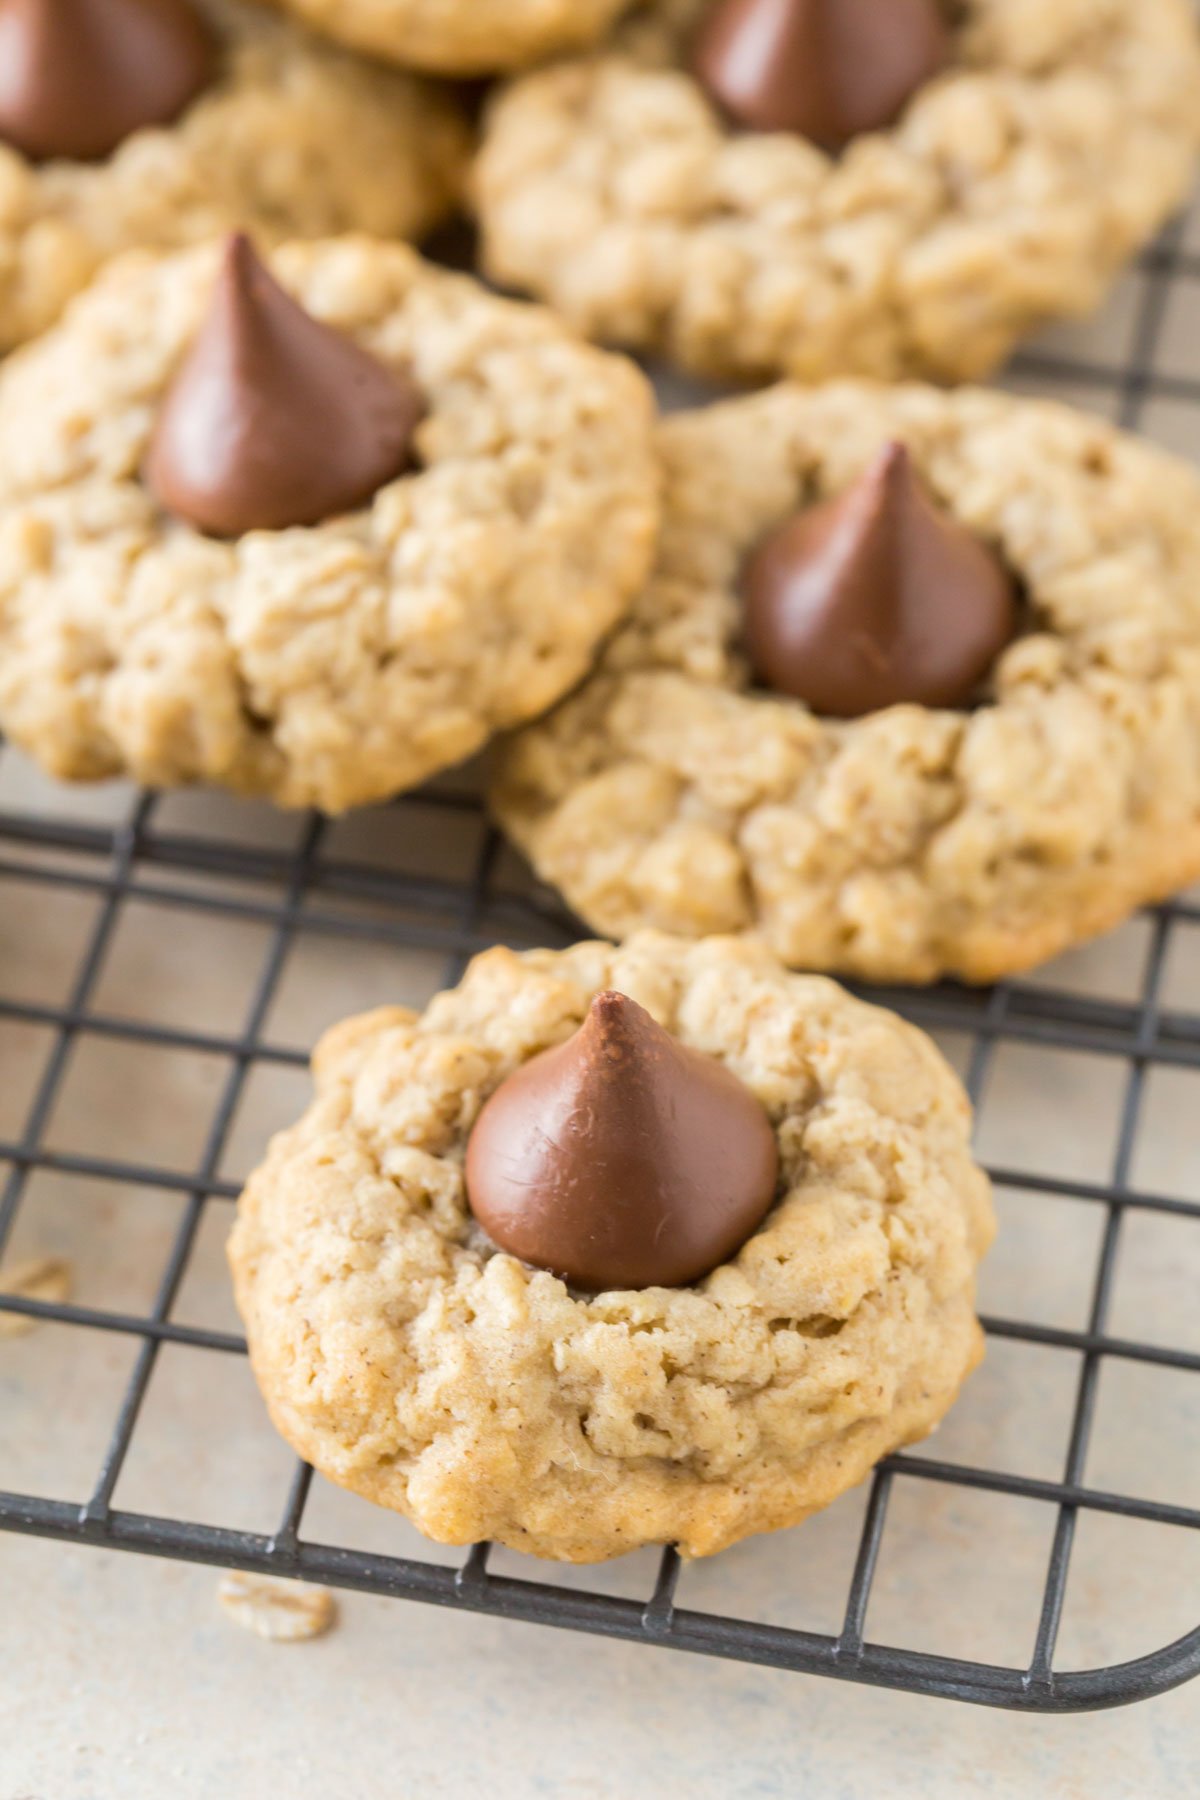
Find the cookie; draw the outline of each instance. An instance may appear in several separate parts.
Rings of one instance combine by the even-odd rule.
[[[318,30],[360,50],[418,68],[447,75],[479,75],[526,66],[543,57],[589,46],[629,5],[631,0],[276,0]]]
[[[211,64],[178,115],[134,131],[106,153],[83,161],[52,156],[44,128],[54,114],[50,96],[41,95],[42,130],[31,133],[29,116],[0,118],[0,350],[11,348],[47,328],[108,257],[133,247],[179,248],[242,224],[267,243],[360,230],[382,237],[417,238],[439,221],[459,198],[469,147],[467,127],[451,100],[414,77],[367,64],[247,5],[205,0],[201,9],[212,38]],[[35,159],[13,146],[13,137],[45,153]],[[152,95],[141,116],[154,116]]]
[[[924,1034],[819,978],[787,974],[762,946],[743,941],[682,942],[646,933],[619,950],[594,942],[561,953],[489,951],[421,1016],[390,1007],[335,1028],[316,1052],[317,1097],[299,1125],[277,1137],[242,1197],[229,1253],[254,1369],[277,1429],[328,1478],[408,1517],[431,1538],[456,1545],[486,1539],[561,1561],[594,1562],[649,1544],[677,1544],[686,1556],[707,1556],[747,1535],[795,1524],[864,1478],[878,1458],[934,1428],[983,1351],[974,1309],[975,1272],[993,1231],[988,1182],[969,1157],[969,1108],[960,1084]],[[739,1250],[694,1284],[585,1291],[492,1245],[469,1211],[463,1168],[482,1113],[545,1052],[561,1055],[598,1001],[617,992],[645,1010],[680,1050],[710,1061],[764,1113],[778,1149],[777,1199]]]
[[[497,281],[548,299],[589,336],[667,354],[702,375],[739,378],[926,375],[947,381],[981,376],[999,364],[1016,341],[1044,321],[1093,309],[1115,273],[1184,198],[1200,136],[1200,55],[1191,7],[1177,0],[963,0],[942,71],[918,87],[892,127],[858,136],[833,157],[796,132],[736,130],[690,69],[696,37],[718,0],[649,0],[599,53],[528,75],[494,101],[473,182],[487,270]]]
[[[270,259],[281,286],[238,245],[130,255],[111,266],[53,330],[0,369],[0,720],[6,733],[59,778],[89,780],[124,774],[159,788],[200,781],[332,813],[395,793],[474,752],[496,730],[537,716],[579,680],[648,572],[659,511],[650,390],[632,365],[582,343],[544,311],[495,298],[469,279],[432,268],[405,246],[346,238],[285,247]],[[278,511],[279,495],[304,499],[306,523]],[[257,385],[249,393],[221,387],[230,369],[245,386],[251,368]],[[240,511],[253,491],[260,530]]]
[[[1200,877],[1200,488],[1192,468],[1088,415],[999,393],[846,382],[810,390],[788,385],[662,424],[667,516],[656,571],[592,679],[549,718],[515,739],[498,767],[493,806],[504,827],[590,926],[620,938],[647,924],[684,935],[761,931],[784,963],[886,981],[925,982],[947,973],[982,983],[1034,965]],[[972,699],[954,707],[894,704],[853,719],[820,715],[801,700],[756,685],[744,646],[743,605],[748,557],[798,510],[846,493],[892,440],[900,440],[943,511],[1011,571],[1022,598],[1017,628]]]

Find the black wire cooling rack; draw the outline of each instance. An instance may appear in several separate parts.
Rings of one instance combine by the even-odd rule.
[[[970,1038],[968,1085],[978,1105],[1001,1047],[1032,1044],[1107,1059],[1123,1073],[1119,1125],[1109,1179],[1085,1181],[1000,1167],[991,1171],[1003,1189],[1094,1208],[1102,1222],[1086,1328],[1073,1331],[1018,1318],[986,1318],[989,1335],[1070,1355],[1079,1366],[1060,1478],[1047,1479],[909,1454],[893,1456],[873,1476],[840,1630],[826,1634],[685,1609],[675,1603],[680,1560],[667,1549],[650,1592],[636,1599],[490,1572],[488,1546],[475,1546],[457,1568],[310,1541],[303,1532],[312,1471],[297,1466],[270,1536],[121,1509],[113,1504],[161,1348],[176,1344],[219,1357],[244,1355],[242,1339],[172,1317],[209,1202],[238,1190],[219,1173],[240,1100],[255,1069],[305,1060],[269,1041],[266,1026],[288,956],[301,938],[355,939],[443,956],[445,981],[454,982],[471,955],[493,943],[564,945],[580,932],[548,895],[515,890],[498,877],[499,846],[475,795],[436,788],[406,799],[386,857],[357,860],[338,853],[334,826],[314,817],[291,850],[172,830],[155,795],[137,796],[118,824],[0,810],[0,898],[13,881],[92,895],[97,911],[65,1004],[36,1004],[0,994],[0,1017],[48,1032],[49,1050],[20,1134],[1,1145],[0,1261],[30,1180],[38,1171],[181,1195],[183,1211],[151,1304],[144,1314],[0,1295],[0,1310],[71,1328],[84,1355],[92,1333],[120,1334],[139,1346],[86,1504],[0,1491],[0,1528],[59,1540],[274,1574],[756,1664],[1027,1711],[1076,1711],[1131,1703],[1200,1674],[1200,1629],[1141,1659],[1095,1670],[1056,1669],[1055,1657],[1077,1524],[1087,1514],[1118,1515],[1132,1525],[1200,1529],[1200,1504],[1171,1504],[1085,1483],[1101,1370],[1116,1361],[1200,1374],[1200,1353],[1112,1335],[1108,1327],[1126,1220],[1134,1213],[1165,1214],[1200,1223],[1200,1200],[1143,1190],[1134,1164],[1148,1081],[1158,1069],[1200,1069],[1200,1018],[1173,1007],[1162,988],[1174,937],[1200,921],[1200,906],[1182,901],[1152,912],[1138,999],[1110,1000],[1019,981],[985,992],[954,988],[874,994],[924,1026]],[[890,1504],[902,1486],[929,1483],[1017,1498],[1045,1508],[1054,1525],[1032,1661],[1012,1668],[868,1641],[867,1612]],[[191,1173],[48,1148],[47,1129],[79,1044],[99,1038],[223,1058],[225,1072],[200,1159]],[[110,1015],[97,1004],[102,972],[127,907],[178,908],[269,927],[269,944],[241,1026],[226,1036]],[[1200,410],[1200,381],[1155,370],[1172,284],[1200,279],[1200,264],[1178,226],[1143,261],[1130,358],[1118,368],[1080,358],[1026,357],[1016,368],[1022,382],[1061,382],[1102,395],[1125,426],[1137,427],[1150,401]],[[440,809],[473,831],[473,873],[463,882],[430,875],[422,821]]]

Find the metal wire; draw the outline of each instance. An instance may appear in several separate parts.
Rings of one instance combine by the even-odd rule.
[[[1200,1201],[1138,1188],[1132,1176],[1148,1075],[1154,1068],[1200,1068],[1200,1017],[1169,1008],[1161,990],[1173,933],[1200,920],[1200,908],[1184,900],[1155,910],[1139,1000],[1125,1004],[1014,981],[985,994],[948,985],[926,992],[887,990],[871,994],[929,1028],[967,1033],[973,1041],[967,1086],[982,1105],[999,1046],[1024,1043],[1113,1059],[1126,1069],[1115,1160],[1108,1181],[1060,1178],[998,1166],[990,1172],[1005,1189],[1096,1206],[1104,1216],[1086,1330],[1067,1330],[1017,1318],[986,1318],[992,1337],[1069,1352],[1080,1364],[1066,1454],[1058,1481],[898,1454],[879,1468],[872,1483],[840,1631],[835,1636],[701,1613],[676,1606],[680,1559],[667,1549],[650,1594],[632,1600],[490,1572],[488,1545],[475,1546],[457,1569],[312,1542],[302,1535],[312,1471],[297,1464],[270,1536],[124,1511],[112,1503],[163,1343],[224,1356],[245,1354],[237,1334],[176,1322],[171,1315],[209,1202],[238,1193],[219,1173],[238,1103],[256,1066],[298,1067],[304,1056],[263,1036],[290,947],[301,937],[335,938],[440,952],[446,982],[455,982],[471,955],[495,942],[567,944],[579,927],[549,895],[508,893],[497,877],[498,842],[473,794],[436,789],[405,798],[406,817],[419,821],[425,807],[462,815],[478,834],[471,877],[460,884],[423,871],[420,829],[407,831],[412,866],[396,869],[334,854],[325,822],[312,818],[293,851],[172,832],[155,823],[161,802],[143,794],[118,827],[0,811],[0,892],[12,880],[96,897],[98,913],[65,1002],[57,1006],[0,996],[0,1018],[49,1030],[48,1058],[18,1137],[0,1146],[9,1174],[0,1196],[0,1258],[35,1170],[180,1194],[184,1208],[149,1310],[137,1314],[24,1297],[0,1295],[0,1311],[58,1323],[79,1333],[116,1333],[140,1345],[87,1503],[0,1492],[0,1529],[292,1577],[757,1664],[1034,1712],[1108,1707],[1157,1694],[1200,1673],[1200,1630],[1137,1661],[1089,1672],[1056,1670],[1055,1654],[1078,1518],[1089,1511],[1147,1524],[1200,1529],[1200,1508],[1089,1487],[1085,1475],[1101,1368],[1114,1359],[1200,1374],[1200,1353],[1113,1335],[1108,1320],[1126,1216],[1139,1211],[1200,1221]],[[1006,1495],[1054,1509],[1056,1521],[1029,1665],[1006,1667],[870,1643],[867,1615],[891,1502],[899,1486],[915,1481]],[[75,1045],[87,1037],[222,1057],[228,1069],[195,1170],[183,1172],[97,1154],[54,1151],[44,1141]],[[110,1015],[93,1003],[123,909],[133,904],[266,924],[270,939],[244,1020],[222,1033]],[[1200,279],[1200,258],[1183,252],[1177,226],[1143,260],[1144,292],[1127,367],[1027,354],[1017,372],[1109,392],[1122,424],[1136,429],[1149,400],[1163,397],[1200,407],[1200,383],[1155,372],[1171,282]]]

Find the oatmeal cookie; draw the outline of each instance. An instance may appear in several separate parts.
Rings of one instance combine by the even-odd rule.
[[[252,532],[226,542],[202,535],[160,509],[140,473],[164,395],[209,301],[223,253],[219,244],[172,254],[136,253],[115,263],[47,336],[22,350],[0,372],[0,719],[6,732],[58,777],[92,780],[125,772],[154,787],[204,781],[334,812],[395,793],[474,752],[493,731],[536,716],[578,681],[646,574],[659,512],[650,391],[633,366],[581,343],[546,312],[495,298],[469,279],[432,268],[405,246],[347,238],[285,247],[272,258],[275,274],[311,314],[417,381],[426,410],[415,436],[417,468],[384,485],[367,506],[310,528]]]
[[[252,6],[205,0],[201,8],[217,33],[221,59],[217,77],[172,125],[137,131],[103,162],[31,161],[0,142],[0,349],[8,349],[47,328],[107,258],[132,247],[179,248],[241,224],[266,243],[356,230],[387,237],[419,238],[451,208],[461,191],[469,148],[468,128],[450,100],[414,77],[367,64]]]
[[[647,924],[684,935],[760,930],[784,962],[881,980],[926,981],[947,973],[984,982],[1038,963],[1200,876],[1200,482],[1192,468],[1088,415],[1003,394],[845,383],[809,390],[788,386],[664,422],[659,439],[666,466],[666,522],[656,571],[593,678],[547,720],[519,736],[504,754],[494,792],[495,812],[541,873],[593,927],[620,938]],[[902,439],[944,508],[998,551],[1025,589],[1025,628],[995,662],[980,705],[957,712],[899,705],[848,722],[818,717],[803,704],[754,688],[743,650],[737,575],[750,548],[798,507],[846,489],[889,439]]]
[[[837,161],[797,135],[733,133],[681,63],[708,0],[649,0],[602,52],[526,76],[495,100],[474,181],[487,269],[495,279],[547,299],[592,337],[666,352],[695,371],[723,378],[928,375],[953,380],[983,375],[1040,322],[1093,309],[1113,275],[1184,197],[1200,136],[1200,50],[1188,0],[962,0],[951,68],[922,88],[893,129],[858,138]]]
[[[441,74],[476,75],[525,66],[544,56],[582,48],[596,41],[632,0],[277,0],[315,28],[360,50]]]
[[[327,1477],[403,1514],[434,1540],[461,1545],[486,1538],[561,1561],[594,1562],[648,1544],[677,1544],[686,1556],[707,1556],[747,1535],[795,1524],[861,1480],[882,1455],[929,1432],[983,1351],[974,1309],[975,1272],[993,1231],[988,1182],[969,1157],[969,1106],[960,1084],[923,1033],[820,978],[787,974],[760,944],[715,940],[693,944],[645,933],[618,950],[593,942],[562,953],[489,951],[421,1016],[388,1008],[335,1028],[316,1052],[317,1097],[300,1124],[279,1136],[243,1195],[229,1253],[255,1372],[278,1430]],[[489,1245],[468,1213],[462,1175],[468,1136],[484,1102],[507,1076],[576,1031],[596,994],[609,988],[634,998],[683,1044],[726,1065],[763,1103],[779,1142],[781,1197],[739,1253],[693,1287],[581,1293]]]

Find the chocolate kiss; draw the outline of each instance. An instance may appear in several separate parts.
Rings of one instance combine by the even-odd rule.
[[[145,465],[146,482],[165,508],[208,534],[221,537],[314,524],[361,506],[411,465],[413,435],[424,407],[414,383],[390,371],[351,340],[313,319],[282,289],[257,258],[247,237],[237,234],[230,241],[207,316],[160,409]]]
[[[856,136],[892,125],[914,93],[944,67],[949,55],[949,34],[936,0],[721,0],[708,14],[697,37],[692,58],[692,70],[709,93],[739,125],[760,132],[783,131],[799,133],[831,151],[841,148]]]
[[[759,1100],[724,1066],[679,1044],[636,1003],[618,992],[598,994],[581,1029],[568,1042],[533,1059],[503,1083],[481,1111],[468,1146],[466,1177],[470,1207],[498,1247],[589,1291],[689,1284],[730,1258],[755,1230],[774,1201],[779,1156],[774,1132]]]
[[[184,0],[5,0],[0,9],[0,138],[34,161],[64,158],[83,161],[103,159],[136,130],[175,119],[214,75],[215,51],[206,25]]]
[[[750,557],[742,577],[747,645],[755,672],[767,686],[803,701],[819,714],[851,719],[899,703],[951,708],[966,702],[1017,628],[1017,587],[1001,561],[931,500],[902,444],[891,443],[847,494],[805,511],[766,539]]]

